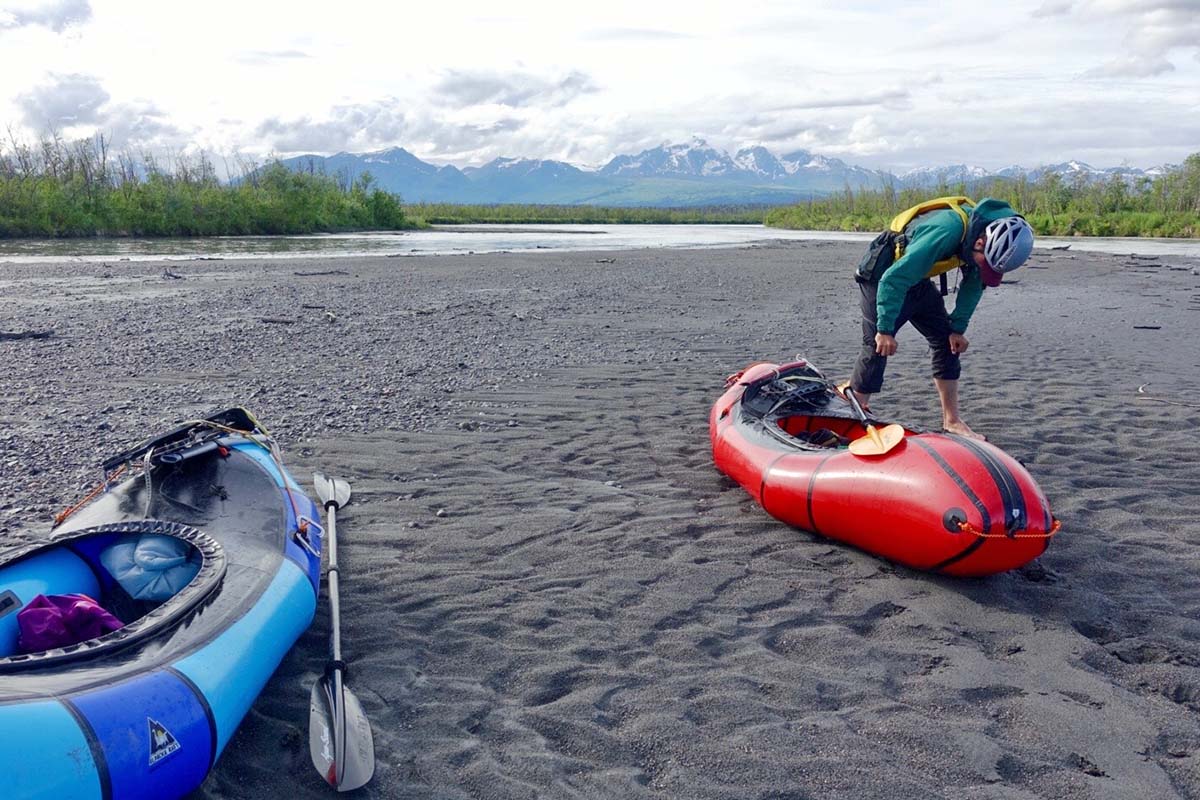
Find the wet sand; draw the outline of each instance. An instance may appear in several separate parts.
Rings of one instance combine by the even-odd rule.
[[[55,331],[46,339],[0,340],[0,540],[45,535],[51,515],[93,485],[99,460],[156,430],[227,405],[246,404],[280,440],[288,467],[305,483],[315,468],[350,480],[355,497],[339,516],[344,646],[352,685],[374,726],[378,765],[375,781],[354,796],[385,798],[973,798],[1200,798],[1200,261],[1040,251],[1010,284],[986,294],[969,330],[961,397],[968,422],[1027,465],[1065,526],[1044,556],[1024,569],[986,579],[956,580],[916,572],[777,523],[711,466],[706,417],[726,375],[753,361],[807,356],[834,378],[849,374],[860,338],[856,288],[848,276],[861,244],[794,241],[724,250],[677,250],[272,261],[0,265],[0,332]],[[286,657],[196,798],[330,797],[307,756],[307,692],[324,665],[329,625],[323,597],[315,623]],[[923,427],[939,423],[924,339],[907,327],[874,410]]]

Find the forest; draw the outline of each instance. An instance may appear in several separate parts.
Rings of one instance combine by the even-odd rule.
[[[993,179],[973,184],[941,185],[931,189],[897,188],[891,184],[875,191],[845,189],[841,194],[791,206],[772,209],[765,216],[767,226],[814,230],[875,231],[884,229],[895,214],[931,197],[965,194],[976,199],[990,197],[1005,200],[1027,219],[1038,234],[1055,236],[1200,237],[1200,153],[1189,155],[1180,167],[1155,177],[1133,180],[1117,175],[1103,182],[1088,181],[1081,177],[1069,183],[1056,173],[1045,173],[1038,181]]]
[[[1004,199],[1027,218],[1038,234],[1055,236],[1200,237],[1200,152],[1187,157],[1181,166],[1154,177],[1066,180],[1050,171],[1038,179],[992,179],[974,183],[918,188],[888,184],[878,189],[844,187],[843,192],[784,207],[726,206],[674,208],[507,204],[485,205],[425,204],[405,205],[401,196],[378,187],[368,172],[357,176],[291,170],[275,159],[263,166],[239,161],[223,171],[234,178],[222,181],[211,159],[203,153],[176,156],[163,163],[150,154],[112,154],[103,136],[69,143],[50,134],[31,144],[11,140],[0,152],[0,238],[52,238],[98,236],[208,236],[267,235],[405,229],[458,224],[764,224],[775,227],[814,230],[871,231],[883,229],[897,212],[931,197],[959,194]]]
[[[33,145],[12,141],[0,155],[0,238],[49,238],[93,236],[208,236],[298,234],[360,230],[395,230],[417,226],[407,219],[400,197],[374,186],[370,176],[334,176],[292,171],[275,161],[263,167],[242,163],[237,180],[221,182],[212,161],[203,153],[176,157],[164,165],[151,155],[112,154],[102,136],[70,143],[49,135]]]

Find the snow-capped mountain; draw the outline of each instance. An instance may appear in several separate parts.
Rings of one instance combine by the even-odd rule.
[[[380,187],[399,194],[408,202],[601,204],[619,206],[677,206],[750,203],[781,204],[843,191],[878,188],[884,185],[933,189],[963,184],[969,193],[990,178],[1039,180],[1049,173],[1057,174],[1066,183],[1106,181],[1116,176],[1131,182],[1164,174],[1171,166],[1143,170],[1129,167],[1095,168],[1077,159],[1029,169],[1015,164],[995,172],[964,164],[923,167],[896,175],[851,164],[802,149],[777,156],[761,144],[740,149],[732,156],[698,138],[686,143],[666,144],[631,155],[617,155],[597,170],[586,170],[562,161],[499,157],[479,167],[434,166],[398,147],[363,154],[341,153],[331,156],[307,155],[286,159],[283,163],[296,169],[313,170],[353,178],[368,171]]]
[[[777,157],[764,147],[760,145],[739,150],[732,160],[743,172],[758,178],[792,186],[806,191],[821,190],[832,191],[841,189],[848,185],[856,189],[861,186],[878,188],[886,175],[873,170],[850,165],[839,159],[827,157],[804,150],[799,150]]]
[[[781,180],[794,173],[795,169],[789,170],[777,157],[764,147],[760,145],[741,149],[733,156],[733,161],[737,168],[770,181]]]
[[[691,143],[662,146],[644,151],[636,155],[618,155],[599,170],[599,174],[611,177],[642,177],[703,178],[730,176],[740,171],[738,166],[726,152],[710,147],[703,139],[694,139]]]
[[[1122,166],[1106,168],[1098,168],[1079,160],[1070,160],[1061,163],[1028,168],[1017,165],[1003,168],[994,174],[999,177],[1010,178],[1023,177],[1031,181],[1037,181],[1050,174],[1058,175],[1066,184],[1100,182],[1104,182],[1116,177],[1132,182],[1142,178],[1154,179],[1168,172],[1173,168],[1169,164],[1145,169]]]
[[[994,174],[985,168],[963,164],[957,164],[938,167],[922,167],[904,172],[897,176],[899,183],[903,186],[936,186],[942,183],[948,184],[969,183],[990,177]]]
[[[342,175],[352,180],[364,173],[371,174],[376,184],[385,190],[398,193],[406,200],[417,197],[457,197],[470,190],[470,180],[454,165],[437,166],[424,162],[401,147],[389,149],[359,154],[341,152],[332,156],[304,155],[282,160],[283,164],[297,170],[312,170],[335,176]]]
[[[387,168],[408,169],[424,174],[435,174],[440,168],[422,161],[404,149],[399,147],[392,148],[363,154],[353,154],[342,152],[329,158],[332,160],[356,158],[367,164],[379,165]]]
[[[881,174],[876,171],[848,165],[839,159],[824,157],[801,149],[778,158],[762,145],[739,149],[734,156],[710,146],[701,138],[686,144],[663,145],[632,155],[618,155],[600,169],[599,174],[612,177],[660,178],[692,180],[710,180],[719,179],[750,184],[770,184],[794,189],[802,193],[838,191],[848,185],[856,189],[861,186],[876,188],[881,184]]]
[[[781,156],[780,162],[789,177],[785,181],[798,187],[814,191],[830,192],[843,190],[847,186],[855,190],[861,187],[872,189],[878,189],[890,175],[884,172],[847,164],[840,159],[827,157],[804,150],[798,150]]]
[[[550,160],[500,157],[480,167],[467,167],[462,170],[464,174],[473,179],[490,175],[527,176],[536,176],[548,179],[577,176],[585,174],[582,170],[565,162]]]
[[[594,175],[562,161],[500,157],[480,167],[467,167],[462,171],[471,184],[472,202],[570,203],[579,202],[577,198],[593,192]]]

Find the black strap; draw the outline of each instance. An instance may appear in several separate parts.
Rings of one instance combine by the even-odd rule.
[[[944,272],[939,275],[940,287],[940,293],[943,298],[949,295],[947,274]]]

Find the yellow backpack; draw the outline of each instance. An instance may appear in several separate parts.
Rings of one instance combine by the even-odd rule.
[[[918,216],[933,211],[951,209],[958,214],[963,225],[962,240],[966,236],[970,216],[963,205],[976,206],[974,201],[964,196],[948,196],[931,199],[907,209],[894,217],[886,230],[881,233],[872,241],[867,253],[860,262],[856,270],[856,281],[870,283],[877,282],[885,270],[903,256],[909,239],[904,232],[908,225]],[[943,274],[962,265],[961,259],[956,255],[936,262],[928,276]]]

